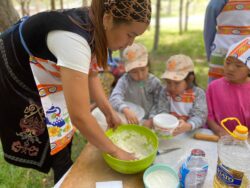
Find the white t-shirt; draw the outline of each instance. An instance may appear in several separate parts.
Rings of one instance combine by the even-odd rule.
[[[89,73],[90,64],[91,60],[91,50],[89,45],[87,41],[81,36],[72,32],[59,30],[55,30],[57,31],[52,31],[48,33],[47,40],[47,44],[48,48],[51,52],[57,59],[57,65],[72,69],[87,74]]]

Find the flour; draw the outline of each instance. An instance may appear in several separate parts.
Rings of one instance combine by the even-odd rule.
[[[140,134],[134,131],[122,131],[124,132],[119,132],[114,134],[110,137],[111,141],[120,148],[128,152],[133,153],[135,154],[136,158],[141,159],[145,158],[146,157],[151,153],[153,152],[154,148],[153,149],[153,144],[148,141],[147,137]]]
[[[146,180],[145,179],[146,185],[150,188],[176,188],[178,184],[178,179],[173,175],[169,172],[162,170],[157,170],[147,175]]]

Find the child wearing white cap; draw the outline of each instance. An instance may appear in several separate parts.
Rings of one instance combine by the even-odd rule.
[[[220,136],[227,134],[227,132],[221,127],[220,122],[225,118],[230,117],[234,117],[238,118],[243,125],[250,127],[250,93],[249,95],[250,87],[250,37],[248,37],[235,44],[230,47],[225,59],[224,66],[224,77],[214,81],[208,86],[206,93],[208,108],[208,117],[207,124],[210,129],[216,134]],[[230,121],[226,125],[229,130],[233,131],[238,122]]]
[[[190,131],[202,126],[206,122],[207,114],[207,108],[205,96],[205,92],[201,88],[197,87],[195,79],[194,69],[194,65],[190,57],[185,55],[179,54],[170,57],[166,63],[166,69],[162,77],[165,82],[165,87],[161,90],[158,102],[154,107],[154,110],[151,111],[150,118],[144,122],[144,125],[148,127],[153,127],[153,123],[152,118],[156,115],[162,113],[169,113],[177,117],[180,121],[179,125],[173,132],[174,136],[182,133]]]
[[[159,93],[161,89],[161,84],[159,79],[155,76],[149,72],[148,61],[148,53],[145,47],[141,44],[134,43],[134,44],[126,48],[123,52],[123,59],[125,63],[125,69],[126,73],[118,80],[117,84],[113,90],[109,100],[114,109],[124,114],[126,118],[128,123],[138,124],[140,120],[136,115],[135,111],[128,106],[126,102],[130,102],[140,106],[144,109],[145,113],[144,118],[148,118],[153,105],[157,102]]]

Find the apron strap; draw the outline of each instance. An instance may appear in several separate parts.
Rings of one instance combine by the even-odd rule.
[[[21,17],[19,28],[19,34],[21,42],[23,46],[27,53],[31,56],[33,56],[33,55],[29,49],[28,48],[25,41],[24,40],[22,33],[23,23],[24,25],[25,21],[30,17],[26,16],[22,18]]]

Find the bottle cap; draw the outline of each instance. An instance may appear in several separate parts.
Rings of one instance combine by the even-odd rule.
[[[191,151],[191,155],[196,156],[201,156],[205,157],[205,152],[203,150],[199,149],[194,149]]]
[[[248,133],[248,128],[246,126],[242,125],[238,125],[237,127],[236,125],[235,131],[236,131],[241,134],[245,134]]]
[[[246,126],[242,125],[238,125],[237,127],[236,125],[235,131],[234,129],[233,133],[235,136],[235,138],[242,140],[246,140],[248,137],[248,128]]]

